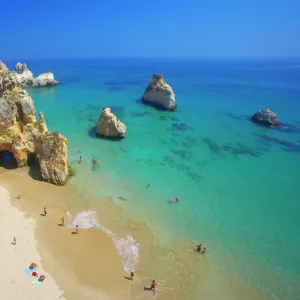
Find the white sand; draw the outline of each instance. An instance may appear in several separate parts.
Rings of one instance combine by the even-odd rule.
[[[25,218],[24,213],[11,205],[10,199],[7,190],[0,186],[0,299],[11,300],[48,300],[64,299],[60,290],[53,278],[47,273],[43,269],[41,265],[41,258],[37,250],[37,244],[34,237],[35,225],[35,220],[31,218],[29,219]],[[36,270],[39,275],[45,275],[46,279],[39,286],[35,287],[31,283],[36,279],[30,274],[26,274],[25,269],[33,262],[38,265]],[[16,236],[16,245],[11,244]]]

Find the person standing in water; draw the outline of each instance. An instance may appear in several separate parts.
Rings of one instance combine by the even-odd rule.
[[[156,289],[156,283],[154,279],[151,284],[151,289],[155,295]]]
[[[200,243],[198,246],[197,244],[197,251],[200,252],[201,252],[202,246]]]
[[[132,270],[130,276],[131,280],[135,279],[134,278],[134,274],[135,276],[134,271],[135,270]]]
[[[147,188],[151,187],[150,186],[149,182],[147,185]]]
[[[207,250],[206,246],[205,248],[204,246],[202,253],[203,254],[205,254]]]
[[[47,210],[45,206],[44,208],[44,214],[45,218],[47,214]]]

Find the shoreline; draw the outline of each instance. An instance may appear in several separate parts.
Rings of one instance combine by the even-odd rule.
[[[24,299],[34,299],[64,300],[63,291],[59,289],[58,285],[54,279],[43,267],[43,260],[38,250],[38,243],[35,238],[36,224],[34,218],[26,218],[23,212],[13,206],[8,191],[0,184],[0,245],[0,255],[2,259],[0,261],[0,284],[1,298],[15,300]],[[31,284],[37,279],[30,273],[26,275],[25,270],[33,262],[37,264],[36,272],[40,275],[45,275],[45,280],[39,286],[35,287]],[[16,237],[16,243],[13,242],[14,237]]]
[[[27,213],[27,215],[36,219],[37,225],[36,235],[38,242],[38,249],[43,259],[43,266],[63,289],[66,299],[75,299],[80,295],[80,299],[144,299],[153,296],[143,290],[144,286],[148,286],[153,278],[157,281],[158,285],[156,298],[167,300],[194,299],[196,295],[216,300],[224,299],[225,294],[230,299],[258,300],[263,298],[256,292],[234,280],[223,278],[209,256],[201,256],[193,250],[194,241],[179,241],[170,248],[163,246],[144,224],[139,223],[134,220],[125,221],[122,211],[104,201],[97,201],[97,219],[101,220],[100,224],[105,226],[105,220],[110,220],[110,224],[116,224],[108,229],[118,237],[124,237],[128,232],[140,245],[139,262],[135,270],[136,276],[133,282],[125,279],[129,274],[125,272],[119,255],[111,238],[102,231],[95,228],[79,229],[79,235],[72,235],[73,229],[67,226],[67,213],[71,208],[73,217],[79,212],[90,210],[96,207],[89,207],[89,201],[71,184],[64,187],[59,187],[31,179],[27,173],[28,167],[16,170],[8,170],[0,169],[1,184],[11,193],[13,199],[19,194],[23,197],[19,200],[14,200],[14,205]],[[46,217],[40,216],[45,205],[48,212]],[[64,227],[58,226],[64,215],[66,223]],[[218,290],[214,289],[215,284],[219,286]]]

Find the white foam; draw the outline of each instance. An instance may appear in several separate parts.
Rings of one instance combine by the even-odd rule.
[[[123,238],[119,238],[114,234],[105,228],[97,222],[96,212],[90,210],[88,211],[83,211],[79,213],[72,220],[72,216],[69,210],[67,214],[70,221],[68,227],[71,228],[75,228],[77,224],[79,228],[90,228],[94,227],[103,232],[109,237],[111,238],[118,253],[120,257],[125,270],[128,272],[135,269],[138,261],[139,253],[139,246],[136,242],[132,237],[128,235]]]

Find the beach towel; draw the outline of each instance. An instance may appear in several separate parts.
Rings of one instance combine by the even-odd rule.
[[[39,281],[39,279],[36,279],[36,280],[32,282],[33,286],[35,287],[42,283],[44,281]]]
[[[28,267],[29,268],[25,269],[25,273],[27,274],[31,274],[36,268],[37,267],[32,268]]]

